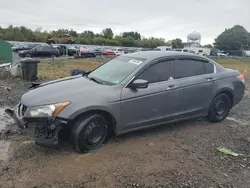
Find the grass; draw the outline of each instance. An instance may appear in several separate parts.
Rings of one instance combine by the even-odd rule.
[[[39,63],[38,68],[38,75],[39,79],[44,80],[51,80],[70,76],[70,72],[73,68],[74,69],[93,70],[94,69],[102,64],[102,61],[98,60],[89,60],[86,59],[82,60],[66,60],[60,61],[54,60],[47,62],[43,62]]]
[[[95,59],[96,60],[85,59],[82,59],[78,60],[63,60],[57,61],[59,60],[54,60],[46,62],[41,62],[38,67],[38,77],[42,80],[51,80],[60,78],[70,76],[70,72],[73,68],[74,69],[93,70],[94,69],[102,64],[104,62],[100,59],[101,60]],[[216,61],[223,66],[228,68],[232,68],[238,70],[242,73],[246,70],[249,76],[250,70],[250,59],[246,60],[240,60],[228,58],[222,58],[220,59],[214,61]]]
[[[217,60],[216,61],[216,62],[223,66],[227,68],[232,68],[237,70],[241,72],[242,74],[245,70],[246,71],[248,72],[248,76],[249,76],[250,70],[250,59],[244,60],[235,59],[227,58],[222,58]]]

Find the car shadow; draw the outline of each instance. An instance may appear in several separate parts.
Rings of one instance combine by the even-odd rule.
[[[137,131],[131,132],[118,136],[113,136],[109,139],[109,143],[122,141],[137,137],[146,137],[159,136],[163,134],[169,133],[169,134],[173,132],[174,131],[181,131],[184,126],[197,126],[195,125],[199,124],[199,126],[205,125],[209,123],[207,119],[205,118],[199,118],[195,119],[182,121],[175,123],[164,124],[157,126],[149,128],[142,129]]]
[[[200,125],[198,126],[206,125],[210,122],[205,118],[198,118],[200,119],[195,119],[183,121],[181,121],[177,123],[164,124],[154,127],[144,129],[128,133],[118,136],[112,135],[108,138],[104,144],[104,145],[107,144],[111,145],[115,143],[119,143],[125,141],[135,138],[149,138],[155,136],[159,136],[165,134],[170,134],[174,132],[181,131],[184,126],[195,126]],[[70,144],[70,140],[67,138],[61,143],[60,147],[56,149],[57,152],[66,154],[69,153],[74,152]]]

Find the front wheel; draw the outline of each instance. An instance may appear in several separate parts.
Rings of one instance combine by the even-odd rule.
[[[29,53],[24,56],[28,58],[32,57],[31,54],[29,54]]]
[[[220,122],[224,120],[228,115],[230,111],[231,107],[231,101],[228,95],[222,93],[218,95],[214,98],[214,99],[210,107],[210,109],[208,115],[208,120],[212,122]]]
[[[87,152],[95,150],[101,147],[106,138],[107,134],[107,129],[108,123],[104,117],[98,114],[94,114],[89,116],[81,118],[77,121],[76,122],[73,129],[72,130],[71,136],[72,146],[77,152],[82,153],[87,153]]]

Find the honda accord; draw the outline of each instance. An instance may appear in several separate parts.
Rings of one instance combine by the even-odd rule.
[[[35,144],[47,147],[58,146],[60,142],[60,133],[64,130],[70,135],[72,147],[78,152],[85,153],[94,150],[100,147],[111,132],[118,135],[163,124],[201,117],[207,117],[210,122],[219,122],[224,120],[228,116],[230,109],[239,103],[243,97],[245,88],[244,81],[244,77],[236,70],[225,68],[210,59],[190,53],[170,51],[147,51],[123,55],[115,58],[92,71],[79,75],[35,85],[31,90],[22,96],[19,104],[13,109],[7,109],[6,112],[12,116],[19,127],[26,128],[34,127],[35,131]]]

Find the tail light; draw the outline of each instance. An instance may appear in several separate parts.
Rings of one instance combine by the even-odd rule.
[[[245,80],[243,75],[241,74],[242,75],[238,75],[237,78],[244,83],[245,83]]]

